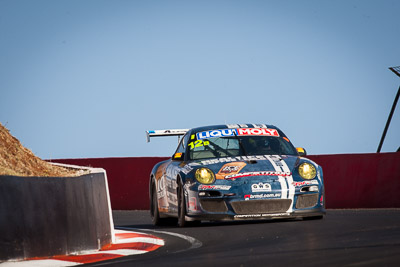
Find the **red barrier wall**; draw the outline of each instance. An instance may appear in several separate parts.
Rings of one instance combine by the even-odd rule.
[[[155,164],[169,158],[157,157],[132,157],[130,158],[97,158],[75,159],[63,159],[51,160],[54,162],[83,166],[94,167],[100,167],[105,169],[107,174],[112,210],[145,210],[149,209],[149,179],[152,168]]]
[[[307,157],[322,166],[324,174],[326,208],[333,208],[400,208],[400,152],[399,153],[350,154],[330,155],[313,155]],[[136,157],[134,158],[99,158],[77,159],[60,159],[51,161],[61,163],[104,168],[107,173],[112,209],[117,210],[149,210],[148,182],[151,169],[156,163],[169,158],[161,157]]]
[[[352,154],[330,155],[321,155],[309,156],[309,158],[323,167],[326,195],[326,208],[400,208],[400,153],[375,153],[373,154]]]

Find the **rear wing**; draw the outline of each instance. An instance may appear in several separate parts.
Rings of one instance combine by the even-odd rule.
[[[146,131],[146,134],[147,142],[150,142],[150,137],[169,136],[181,136],[185,134],[190,129],[170,129],[168,130],[158,130]]]

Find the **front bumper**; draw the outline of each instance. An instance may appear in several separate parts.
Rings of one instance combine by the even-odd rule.
[[[326,210],[323,208],[312,208],[314,209],[302,210],[298,210],[290,212],[276,213],[270,213],[248,214],[231,214],[230,212],[224,213],[212,213],[206,212],[199,214],[186,214],[186,220],[191,221],[199,220],[220,221],[246,220],[250,220],[281,219],[291,219],[311,217],[315,217],[322,216],[326,214]]]
[[[211,220],[215,221],[224,220],[269,219],[313,217],[322,216],[326,213],[323,201],[323,192],[317,192],[297,193],[291,198],[285,198],[285,199],[274,197],[274,195],[281,195],[276,193],[262,194],[262,198],[255,199],[244,196],[240,196],[233,194],[224,194],[216,195],[214,190],[212,195],[201,196],[198,191],[192,191],[188,190],[187,195],[187,220]]]

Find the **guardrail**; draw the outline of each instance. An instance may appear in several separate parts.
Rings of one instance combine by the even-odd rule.
[[[348,208],[400,208],[400,199],[398,195],[400,191],[400,153],[373,153],[369,154],[348,154],[326,155],[312,155],[306,156],[323,167],[324,174],[326,207],[331,209]],[[63,163],[104,168],[107,172],[112,206],[112,210],[149,210],[149,197],[148,192],[149,184],[149,175],[154,164],[169,158],[163,157],[129,157],[127,158],[98,158],[76,159],[60,159],[52,161]]]
[[[90,174],[74,177],[34,177],[0,176],[0,260],[21,260],[36,257],[43,257],[76,253],[88,250],[96,250],[113,243],[113,224],[109,198],[107,188],[107,180],[104,170],[94,170]]]

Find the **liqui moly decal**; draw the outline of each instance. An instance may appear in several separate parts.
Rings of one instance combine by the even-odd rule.
[[[201,132],[197,133],[197,139],[204,139],[218,137],[234,136],[236,134],[236,129],[223,129],[219,130],[213,130]]]
[[[231,129],[222,129],[206,131],[200,132],[196,134],[198,140],[219,137],[236,136],[234,135],[245,136],[250,136],[248,135],[257,136],[272,136],[279,137],[279,133],[276,129],[262,128],[239,128],[235,129],[229,128]]]
[[[253,135],[268,136],[272,136],[279,137],[279,134],[277,130],[276,129],[260,128],[238,128],[240,129],[236,129],[238,135]]]

